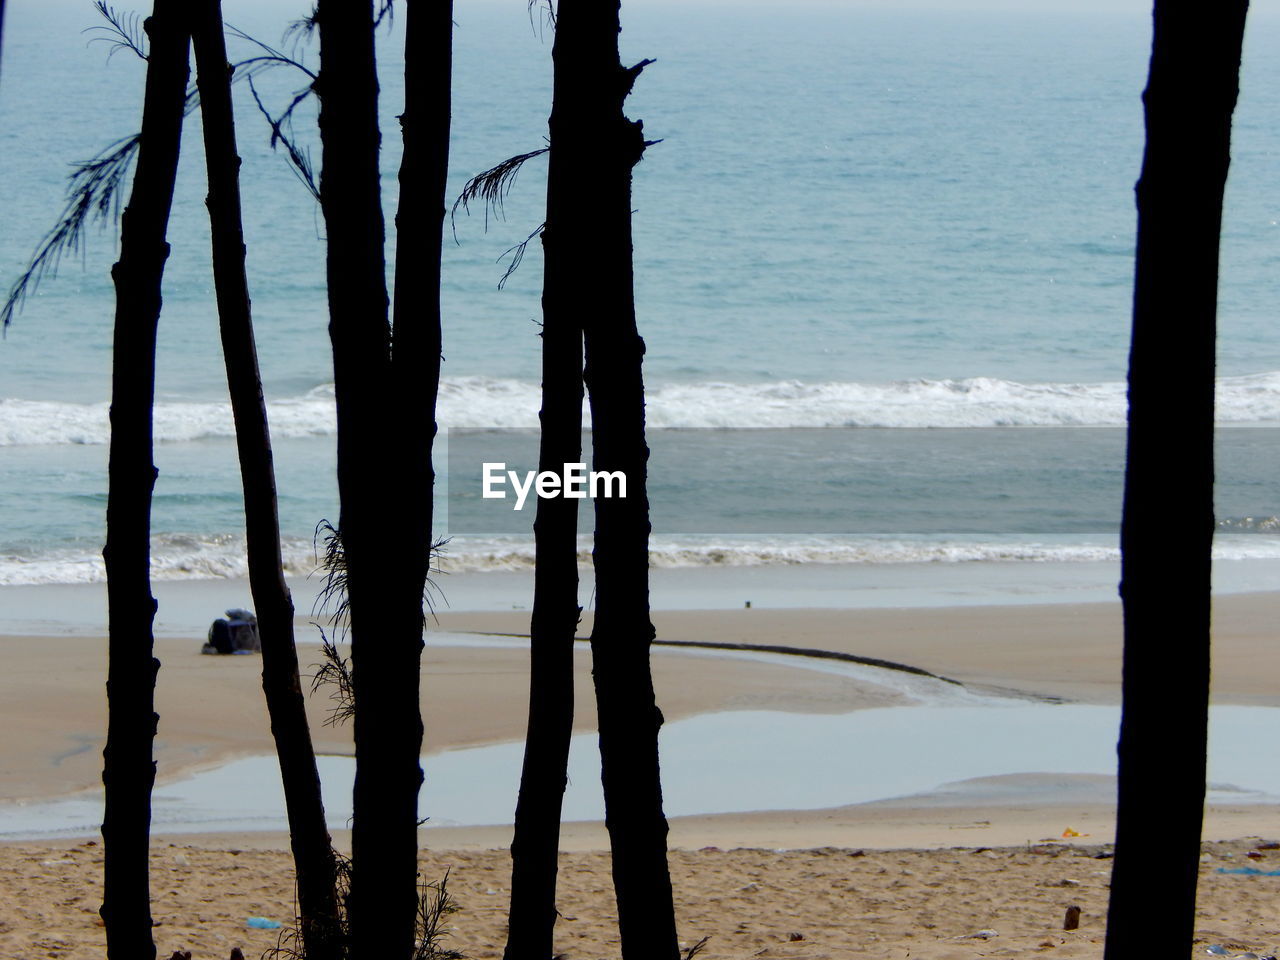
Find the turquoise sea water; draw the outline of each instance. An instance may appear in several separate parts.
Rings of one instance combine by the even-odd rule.
[[[650,6],[636,1],[624,11],[624,58],[654,57],[628,107],[656,140],[635,176],[636,273],[653,426],[699,431],[654,444],[655,562],[666,564],[1104,559],[1115,555],[1133,228],[1149,25],[1142,13],[914,13],[862,8]],[[0,346],[0,584],[100,579],[109,384],[112,232],[96,233],[31,300]],[[1280,557],[1280,347],[1275,306],[1280,300],[1280,69],[1275,58],[1280,28],[1263,7],[1248,36],[1223,245],[1220,371],[1222,557]],[[251,284],[281,476],[282,512],[294,569],[307,567],[315,522],[335,516],[331,379],[319,210],[267,144],[267,133],[243,88],[238,102]],[[208,267],[197,118],[187,128],[165,291],[158,396],[157,576],[222,576],[242,573],[238,488]],[[9,10],[0,93],[0,283],[9,283],[58,211],[68,161],[85,158],[137,127],[143,65],[80,33],[97,22],[90,4],[65,1]],[[545,168],[534,160],[519,178],[501,217],[461,216],[446,251],[444,428],[536,425],[540,259],[537,247],[502,291],[499,258],[540,223]],[[549,92],[549,42],[519,3],[458,3],[452,195],[473,172],[543,144]],[[400,24],[383,34],[384,194],[394,211]],[[528,563],[527,535],[479,536],[473,524],[450,545],[456,562],[478,568]],[[227,2],[228,20],[275,43],[299,6]],[[302,80],[282,74],[263,80],[263,96],[280,104]],[[318,160],[311,113],[302,110],[297,129]],[[697,533],[715,533],[714,549],[698,549]]]

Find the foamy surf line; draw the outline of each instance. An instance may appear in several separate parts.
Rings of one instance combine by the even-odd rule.
[[[1005,537],[970,538],[838,537],[811,536],[803,538],[653,538],[649,558],[653,568],[746,568],[815,565],[891,566],[929,564],[986,564],[1115,563],[1120,555],[1113,538],[1040,539]],[[151,576],[158,581],[243,579],[248,576],[244,539],[241,535],[204,536],[173,534],[152,537]],[[0,586],[103,583],[106,578],[99,546],[85,545],[29,554],[0,555]],[[530,537],[454,537],[436,564],[435,574],[532,571],[535,551]],[[1255,521],[1257,532],[1220,534],[1214,546],[1215,561],[1280,560],[1280,538],[1270,533],[1278,521],[1268,517],[1269,522]],[[311,539],[289,538],[283,544],[285,571],[290,577],[306,578],[322,575]],[[579,538],[579,566],[588,570],[592,563],[590,537]],[[1230,529],[1249,529],[1243,523]]]
[[[647,392],[647,416],[650,427],[675,429],[850,428],[979,428],[1025,426],[1122,426],[1125,422],[1125,385],[1121,383],[1027,383],[978,377],[965,379],[917,379],[883,383],[786,381],[754,384],[711,382],[658,385]],[[461,376],[442,381],[439,402],[439,423],[448,429],[536,429],[541,398],[537,382]],[[108,404],[84,404],[0,398],[0,446],[108,443]],[[1280,422],[1280,371],[1218,379],[1216,403],[1218,422],[1229,424],[1272,424]],[[179,442],[235,436],[229,403],[162,401],[156,405],[155,430],[159,442]],[[273,435],[279,438],[332,436],[336,429],[333,387],[325,384],[300,396],[274,400],[268,404]]]

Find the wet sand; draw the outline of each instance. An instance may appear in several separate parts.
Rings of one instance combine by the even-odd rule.
[[[682,934],[689,942],[710,934],[707,958],[927,957],[941,959],[1045,953],[1100,958],[1109,861],[1092,856],[1113,837],[1113,779],[1028,773],[975,780],[929,794],[826,810],[776,811],[675,818],[671,838]],[[655,618],[662,640],[740,642],[833,650],[909,664],[978,688],[1104,704],[1119,700],[1120,621],[1118,604],[849,610],[658,611]],[[0,766],[0,797],[25,801],[96,787],[101,766],[105,641],[75,635],[1,638],[8,660],[0,685],[9,742]],[[224,957],[235,944],[252,956],[274,943],[274,934],[244,928],[248,915],[289,919],[294,895],[284,836],[265,832],[156,837],[154,891],[161,954],[191,948],[198,957]],[[156,745],[162,779],[237,756],[272,752],[255,657],[201,657],[198,638],[158,640],[160,736]],[[0,844],[0,956],[101,957],[99,843],[76,840]],[[696,658],[658,654],[653,658],[660,699],[668,719],[731,709],[840,712],[900,702],[885,688],[811,670],[718,656]],[[429,751],[518,739],[525,726],[527,652],[517,647],[461,647],[429,645],[422,687]],[[1280,806],[1211,806],[1205,838],[1229,842],[1213,849],[1204,863],[1198,953],[1210,942],[1263,953],[1280,946],[1280,899],[1274,895],[1275,878],[1216,873],[1243,863],[1280,869],[1280,855],[1264,850],[1258,862],[1244,857],[1262,839],[1280,838]],[[510,826],[425,829],[424,876],[449,875],[463,908],[454,919],[458,947],[477,959],[501,956],[508,879]],[[1218,598],[1215,616],[1214,696],[1217,703],[1280,706],[1280,646],[1274,635],[1280,595],[1245,594]],[[557,949],[570,959],[617,955],[604,828],[595,822],[566,824]],[[440,613],[435,630],[517,634],[527,632],[527,613]],[[327,705],[322,695],[310,703],[319,750],[349,753],[349,730],[322,725]],[[592,727],[588,651],[577,654],[578,730]],[[1061,913],[1073,902],[1085,910],[1079,931],[1062,931]],[[303,647],[303,663],[317,659],[318,648]]]

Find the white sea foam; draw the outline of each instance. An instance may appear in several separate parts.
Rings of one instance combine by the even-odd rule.
[[[654,428],[969,428],[1023,426],[1119,426],[1125,423],[1125,384],[1025,383],[982,377],[956,380],[908,380],[882,384],[850,382],[805,383],[794,381],[750,384],[706,382],[652,386],[647,397],[647,421]],[[439,423],[446,428],[537,428],[540,387],[534,382],[480,377],[445,378],[439,395]],[[0,399],[0,446],[47,444],[105,444],[109,439],[108,405]],[[1218,380],[1217,411],[1218,422],[1236,424],[1280,423],[1280,371]],[[155,433],[160,442],[175,442],[234,436],[230,405],[224,402],[161,402],[156,406]],[[281,438],[331,436],[335,430],[333,385],[324,385],[299,396],[269,402],[272,435]]]
[[[974,541],[812,536],[800,538],[774,537],[724,539],[655,537],[650,548],[650,564],[656,568],[725,567],[752,567],[769,565],[951,563],[1008,561],[1013,562],[1072,562],[1109,561],[1119,556],[1116,548],[1103,544]],[[527,539],[470,537],[451,540],[440,566],[446,571],[520,570],[534,567],[533,543]],[[585,567],[591,564],[591,541],[584,537],[579,540],[578,562]],[[1280,557],[1280,542],[1276,544],[1274,555]]]
[[[151,538],[151,576],[158,580],[199,580],[244,578],[248,575],[244,536],[231,534],[208,536],[165,534]],[[0,554],[0,585],[25,585],[67,583],[96,583],[105,581],[105,568],[99,549],[86,545],[43,551],[29,555],[17,554]],[[310,540],[288,538],[281,544],[286,573],[293,576],[310,574],[316,567],[314,546]]]
[[[15,399],[0,399],[0,446],[71,444],[106,444],[109,440],[109,403],[83,404]],[[178,402],[160,401],[155,405],[154,432],[158,442],[177,442],[234,436],[234,426],[229,402]],[[273,401],[267,406],[273,437],[329,436],[335,432],[335,412],[332,386],[321,386],[302,396]]]
[[[855,564],[862,565],[1004,563],[1069,563],[1116,562],[1119,549],[1105,538],[1061,539],[1001,538],[787,537],[715,538],[655,537],[649,554],[654,568],[737,567],[813,564]],[[242,535],[199,536],[167,533],[152,538],[152,578],[159,580],[201,580],[246,577],[245,545]],[[87,545],[35,553],[0,555],[0,586],[60,583],[94,583],[106,580],[99,548]],[[451,539],[438,563],[440,573],[532,570],[535,558],[530,537],[458,537]],[[1280,560],[1280,537],[1250,533],[1219,535],[1214,547],[1215,560]],[[283,547],[286,571],[291,576],[310,576],[317,568],[314,545],[310,539],[286,538]],[[589,536],[580,538],[578,560],[585,569],[591,562]]]

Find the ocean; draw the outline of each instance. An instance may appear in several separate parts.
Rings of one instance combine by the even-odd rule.
[[[623,58],[654,57],[627,106],[655,141],[634,175],[638,318],[646,343],[656,567],[941,564],[1113,563],[1117,553],[1134,221],[1132,190],[1142,156],[1141,101],[1151,32],[1145,13],[941,12],[858,6],[624,3]],[[100,582],[105,510],[114,230],[93,230],[17,316],[0,349],[0,585]],[[536,245],[501,290],[504,254],[540,224],[546,165],[530,161],[499,212],[459,212],[444,252],[445,365],[441,399],[440,528],[451,570],[524,570],[532,563],[531,509],[490,524],[452,468],[480,447],[518,461],[537,423],[541,257]],[[1224,227],[1219,356],[1219,559],[1246,563],[1280,559],[1280,183],[1274,174],[1280,147],[1280,24],[1261,6],[1249,28]],[[251,290],[276,450],[287,561],[295,575],[314,567],[313,532],[321,519],[337,520],[331,356],[327,334],[322,217],[269,141],[245,86],[237,99]],[[172,580],[243,576],[243,517],[209,268],[198,116],[188,123],[170,239],[158,373],[154,577]],[[82,32],[100,23],[90,3],[64,0],[8,10],[0,87],[0,284],[8,286],[59,212],[69,164],[137,129],[144,64]],[[458,3],[452,197],[472,173],[543,145],[550,90],[550,35],[523,3]],[[384,197],[390,221],[395,207],[402,23],[381,31]],[[273,43],[307,5],[226,0],[227,21]],[[263,99],[281,108],[302,77],[279,71],[260,80]],[[319,159],[312,108],[297,116],[297,137]]]

